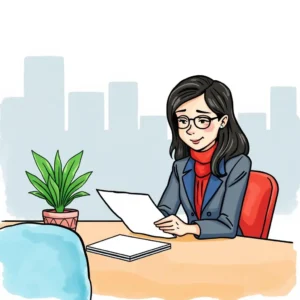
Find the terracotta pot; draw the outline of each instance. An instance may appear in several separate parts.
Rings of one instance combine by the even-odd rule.
[[[76,231],[77,222],[78,222],[79,211],[74,209],[65,209],[63,213],[58,213],[53,209],[46,209],[42,212],[45,225],[46,224],[51,224],[63,226],[71,229]]]

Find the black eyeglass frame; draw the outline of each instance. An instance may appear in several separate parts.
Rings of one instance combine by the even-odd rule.
[[[183,128],[178,126],[179,129],[185,129],[189,128],[192,120],[196,128],[200,129],[204,129],[208,128],[211,124],[212,121],[216,119],[220,119],[220,117],[216,117],[212,118],[208,116],[197,116],[194,118],[188,118],[187,116],[184,115],[177,117],[177,121],[181,119],[179,118],[183,118],[188,121],[187,126]],[[197,126],[195,120],[198,118],[207,119],[208,121],[208,125],[205,127],[201,127]]]

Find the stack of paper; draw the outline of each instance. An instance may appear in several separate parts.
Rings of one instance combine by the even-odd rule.
[[[122,260],[128,261],[132,261],[151,255],[170,249],[171,249],[171,243],[166,243],[144,239],[122,235],[118,235],[107,239],[87,246],[87,251]]]

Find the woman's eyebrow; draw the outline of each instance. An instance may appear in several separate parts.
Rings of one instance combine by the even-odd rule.
[[[181,109],[183,110],[179,110],[174,113],[182,112],[185,112],[187,110],[185,109]]]
[[[197,113],[205,113],[210,114],[210,112],[208,112],[200,110],[196,110]]]

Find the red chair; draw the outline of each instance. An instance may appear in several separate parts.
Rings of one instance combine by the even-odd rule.
[[[263,172],[255,171],[251,171],[249,177],[248,184],[245,195],[240,220],[240,227],[242,231],[244,236],[264,239],[268,238],[274,211],[279,189],[276,179],[269,174]]]

